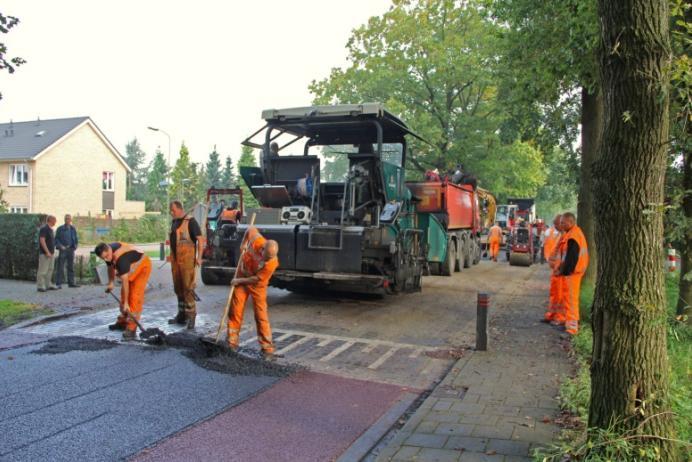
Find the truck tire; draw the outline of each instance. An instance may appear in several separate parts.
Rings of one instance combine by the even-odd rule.
[[[464,243],[463,238],[457,236],[455,243],[455,249],[461,249],[463,250],[456,250],[455,255],[455,259],[454,272],[461,272],[465,266],[464,265],[464,259],[463,261],[464,256],[463,249]]]
[[[473,265],[476,265],[480,263],[482,251],[479,243],[476,239],[473,242],[474,253],[472,254],[474,255],[473,260]]]
[[[472,243],[470,239],[465,239],[463,248],[464,258],[463,263],[464,261],[464,268],[468,268],[471,267],[472,263],[473,254],[472,249]]]
[[[203,267],[201,269],[201,276],[202,280],[205,285],[219,285],[221,282],[214,271]]]
[[[454,272],[456,264],[456,248],[454,240],[448,241],[446,257],[444,261],[441,266],[441,272],[443,276],[451,276]]]

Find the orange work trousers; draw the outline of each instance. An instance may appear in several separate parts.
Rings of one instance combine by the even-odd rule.
[[[240,330],[242,325],[245,306],[248,297],[252,297],[254,310],[254,316],[256,325],[258,341],[262,350],[267,353],[274,353],[274,348],[272,337],[271,328],[268,315],[266,296],[267,286],[260,287],[252,285],[239,285],[235,287],[232,298],[228,322],[228,343],[230,347],[235,348],[239,347],[239,340]]]
[[[497,257],[499,253],[500,245],[500,239],[494,238],[489,239],[490,256],[493,260],[497,260]]]
[[[565,328],[566,332],[572,335],[576,335],[578,333],[578,329],[580,314],[579,302],[580,300],[580,287],[583,274],[573,274],[568,276],[563,276],[563,304],[565,311]]]
[[[129,286],[128,303],[131,314],[139,320],[143,309],[145,289],[152,269],[150,260],[148,256],[143,255],[134,271],[128,274],[129,280]],[[136,331],[136,323],[121,313],[116,322],[121,325],[125,324],[127,330]],[[121,289],[121,301],[125,298]]]
[[[178,312],[182,317],[183,313],[187,318],[194,318],[196,313],[196,304],[194,294],[196,270],[195,263],[195,248],[192,246],[179,246],[176,249],[176,255],[171,259],[171,263],[174,291],[178,300]]]
[[[564,277],[551,274],[550,283],[550,288],[549,303],[544,316],[545,320],[557,322],[564,325],[565,319],[565,311],[563,301],[563,293]]]

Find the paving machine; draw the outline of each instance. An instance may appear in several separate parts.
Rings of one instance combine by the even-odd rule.
[[[229,284],[231,275],[225,270],[229,262],[235,259],[234,253],[235,249],[234,243],[237,239],[237,224],[242,221],[244,211],[243,206],[243,191],[239,188],[217,188],[213,187],[207,190],[206,200],[207,208],[206,218],[202,224],[203,232],[206,238],[202,256],[201,273],[202,280],[206,285],[223,284]]]
[[[272,286],[297,291],[311,291],[323,289],[367,293],[392,293],[420,291],[428,244],[424,239],[426,234],[420,229],[412,195],[404,183],[406,156],[408,151],[407,138],[418,137],[401,121],[376,103],[354,105],[317,106],[263,111],[264,125],[242,143],[260,151],[260,165],[256,167],[240,167],[240,174],[261,206],[262,217],[256,220],[256,226],[265,237],[278,241],[280,265],[271,281]],[[328,160],[327,155],[338,159],[345,167],[339,181],[321,181],[322,163]],[[230,258],[237,258],[242,237],[247,225],[240,223],[230,238]],[[428,234],[444,240],[445,232],[439,222],[434,222]],[[238,260],[232,259],[227,271],[231,275]]]

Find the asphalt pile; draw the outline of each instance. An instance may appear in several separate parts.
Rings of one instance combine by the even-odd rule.
[[[259,358],[250,357],[234,352],[221,345],[211,345],[202,342],[199,336],[183,332],[166,335],[165,345],[181,350],[182,354],[191,360],[197,365],[202,368],[230,375],[246,376],[285,377],[300,369],[296,366],[289,366],[265,361]]]
[[[33,354],[61,354],[73,351],[96,351],[114,348],[118,346],[117,342],[101,339],[96,339],[77,336],[65,336],[52,338],[48,340],[38,349],[32,351]]]

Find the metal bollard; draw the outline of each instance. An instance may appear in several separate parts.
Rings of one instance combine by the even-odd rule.
[[[477,312],[476,335],[476,350],[481,351],[487,351],[487,327],[489,303],[489,295],[486,293],[478,293],[477,298]]]
[[[165,245],[162,241],[162,243],[160,243],[160,259],[161,261],[165,261],[166,256],[165,253]]]

